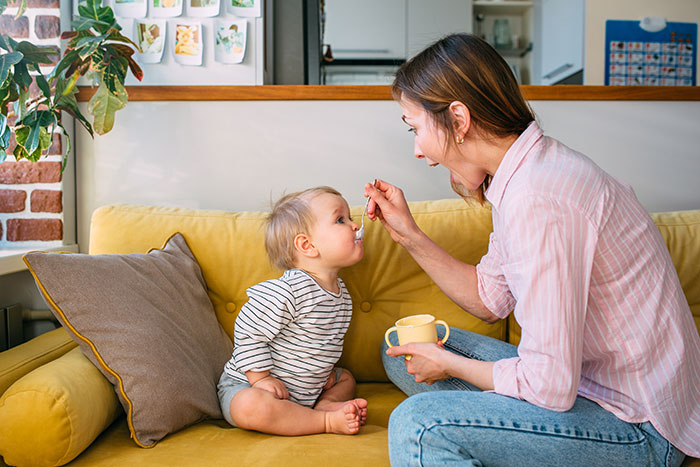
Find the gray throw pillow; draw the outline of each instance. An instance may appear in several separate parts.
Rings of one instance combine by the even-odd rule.
[[[32,252],[24,258],[47,302],[58,319],[78,343],[82,351],[113,385],[126,414],[133,439],[140,447],[150,447],[168,434],[206,418],[221,418],[216,385],[225,363],[232,354],[232,343],[217,320],[199,265],[180,233],[172,236],[162,249],[155,249],[146,254],[94,255]]]

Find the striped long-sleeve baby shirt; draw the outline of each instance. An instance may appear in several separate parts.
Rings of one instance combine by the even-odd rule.
[[[282,277],[257,284],[247,290],[249,300],[242,308],[235,322],[233,356],[225,366],[225,371],[230,377],[246,382],[245,371],[270,371],[270,374],[284,383],[290,395],[290,400],[309,407],[314,405],[342,352],[344,337],[349,325],[352,313],[352,303],[351,298],[342,280],[338,279],[340,292],[335,294],[323,289],[305,270],[291,269],[285,272]]]

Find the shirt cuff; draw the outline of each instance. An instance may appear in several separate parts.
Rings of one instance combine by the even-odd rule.
[[[240,372],[244,374],[248,371],[261,372],[265,371],[269,371],[273,369],[273,365],[271,359],[268,363],[268,361],[257,362],[253,364],[242,365],[238,368]]]
[[[480,271],[480,264],[476,266],[477,278],[477,288],[480,299],[490,312],[502,319],[507,317],[512,310],[507,306],[508,302],[508,298],[499,293],[494,287],[488,288],[483,274]],[[490,289],[491,293],[488,292]]]
[[[492,374],[494,385],[494,392],[503,395],[519,399],[523,399],[520,396],[519,386],[517,376],[517,365],[520,360],[519,356],[496,361],[493,366]]]

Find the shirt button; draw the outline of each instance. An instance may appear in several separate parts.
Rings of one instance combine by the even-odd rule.
[[[363,301],[360,306],[361,311],[365,312],[369,312],[371,310],[372,306],[370,302],[368,301]]]
[[[236,310],[236,306],[234,302],[228,302],[226,305],[226,311],[229,313],[234,313]]]

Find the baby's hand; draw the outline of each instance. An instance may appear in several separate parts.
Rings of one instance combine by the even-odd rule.
[[[337,378],[335,369],[332,369],[330,373],[329,377],[327,381],[324,385],[322,389],[324,391],[325,391],[331,388],[335,385],[337,381],[336,380]]]
[[[289,399],[289,394],[285,386],[281,381],[274,377],[269,375],[255,382],[252,387],[270,392],[278,399]]]

